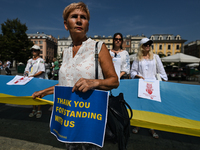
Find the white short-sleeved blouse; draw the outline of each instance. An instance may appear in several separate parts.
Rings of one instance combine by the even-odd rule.
[[[165,71],[162,63],[158,55],[154,54],[154,59],[150,60],[151,59],[143,59],[140,61],[137,60],[139,59],[135,59],[132,65],[131,70],[131,77],[133,78],[137,75],[144,77],[146,79],[156,79],[156,74],[159,73],[161,78],[165,80],[166,82],[168,79],[168,78]],[[157,62],[157,66],[156,64]]]
[[[111,57],[121,58],[121,66],[120,70],[122,73],[122,71],[127,73],[128,75],[130,72],[130,58],[128,52],[125,50],[122,51],[118,53],[117,54],[115,57],[115,53],[110,50],[109,52],[110,52]]]
[[[96,41],[93,40],[89,38],[84,42],[83,42],[80,48],[74,57],[73,59],[73,55],[72,44],[68,48],[63,51],[63,58],[62,65],[59,71],[59,85],[64,86],[74,86],[75,83],[81,78],[91,79],[95,79],[95,47]],[[99,63],[98,64],[98,79],[103,79],[103,77],[102,70]],[[100,52],[103,42],[99,41],[98,46],[98,53]]]

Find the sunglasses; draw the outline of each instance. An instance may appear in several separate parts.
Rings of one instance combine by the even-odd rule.
[[[119,41],[117,40],[122,41],[122,38],[114,38],[115,41]]]
[[[32,52],[36,52],[41,50],[36,49],[32,49]]]
[[[149,45],[150,47],[152,43],[150,42],[146,42],[148,43],[144,43],[143,46],[147,47]]]

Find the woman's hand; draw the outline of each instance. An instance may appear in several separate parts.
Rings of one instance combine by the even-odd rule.
[[[141,79],[145,80],[144,79],[144,77],[137,75],[134,77]]]
[[[42,91],[37,91],[32,94],[33,99],[38,98],[36,97],[41,98],[47,95]]]
[[[90,79],[80,78],[75,84],[72,90],[72,92],[76,91],[87,92],[88,90],[97,88],[99,85],[99,83],[97,79]]]

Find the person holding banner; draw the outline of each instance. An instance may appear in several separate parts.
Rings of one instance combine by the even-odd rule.
[[[29,59],[26,66],[24,74],[26,76],[37,78],[44,79],[45,77],[45,66],[44,61],[41,57],[40,59],[40,47],[36,45],[34,45],[34,47],[33,45],[31,49],[33,56],[33,58]],[[41,118],[42,114],[41,107],[39,104],[36,111],[36,106],[33,106],[33,110],[32,111],[29,115],[29,117],[34,117],[36,114],[36,118]]]
[[[95,79],[95,48],[96,42],[88,37],[87,39],[86,33],[88,32],[89,26],[90,14],[88,9],[86,5],[82,2],[74,3],[69,5],[64,9],[63,14],[64,23],[65,29],[69,32],[72,39],[72,44],[68,48],[63,51],[63,58],[62,65],[59,71],[59,81],[58,85],[64,86],[68,86],[73,87],[72,92],[78,91],[85,92],[91,89],[110,90],[119,86],[119,82],[113,65],[111,57],[108,50],[103,42],[99,41],[98,46],[99,59],[98,68],[98,79]],[[76,149],[85,149],[90,150],[101,149],[95,145],[84,143],[67,143],[66,145],[67,149],[71,150]],[[54,86],[49,88],[39,91],[33,93],[32,96],[34,98],[38,97],[41,98],[49,94],[54,94]]]
[[[153,55],[153,51],[151,48],[153,41],[147,38],[143,38],[140,42],[140,47],[138,53],[137,52],[137,57],[134,61],[131,68],[131,78],[150,79],[155,79],[156,81],[156,74],[159,74],[163,81],[167,81],[168,79],[162,63],[158,55],[154,54]],[[158,134],[152,129],[150,129],[150,132],[154,138],[159,138]],[[134,133],[138,133],[139,129],[139,127],[135,127],[132,131]]]
[[[124,51],[122,46],[123,44],[123,35],[120,33],[115,33],[113,37],[113,49],[110,50],[110,54],[112,58],[119,58],[121,60],[120,73],[120,79],[125,79],[129,78],[130,68],[130,60],[128,52],[125,49]]]

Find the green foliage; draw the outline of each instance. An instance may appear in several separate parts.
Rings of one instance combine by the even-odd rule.
[[[0,35],[0,59],[5,61],[5,60],[9,59],[10,60],[16,60],[17,62],[21,62],[25,63],[31,55],[31,53],[30,49],[33,44],[28,38],[27,33],[26,35],[27,28],[26,24],[22,24],[18,18],[12,20],[8,19],[7,20],[7,21],[1,24],[2,35]]]

